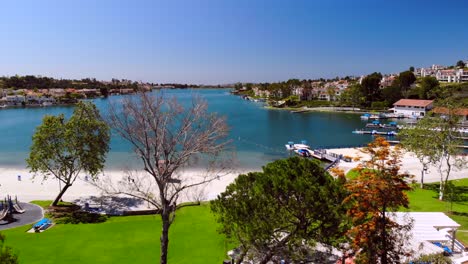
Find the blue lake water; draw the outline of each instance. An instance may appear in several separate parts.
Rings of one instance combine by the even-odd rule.
[[[284,146],[289,141],[299,142],[305,138],[312,147],[329,147],[362,145],[372,140],[370,135],[357,135],[350,133],[355,129],[364,127],[364,123],[357,114],[333,113],[293,113],[283,110],[271,110],[263,108],[262,104],[244,100],[237,96],[230,94],[228,89],[172,89],[174,90],[153,91],[153,93],[163,92],[168,96],[176,96],[181,103],[187,103],[191,100],[192,94],[197,94],[207,100],[209,105],[209,111],[216,112],[227,117],[227,121],[230,127],[230,136],[235,147],[239,164],[243,168],[258,168],[266,163],[289,155]],[[25,162],[31,143],[31,139],[35,129],[41,122],[44,115],[56,115],[62,113],[70,117],[74,107],[43,107],[41,108],[26,108],[4,109],[0,110],[0,167],[25,167]],[[128,166],[139,168],[139,162],[133,156],[131,146],[120,138],[113,136],[111,142],[111,150],[108,156],[106,165],[107,169],[118,169]],[[106,112],[109,102],[121,100],[122,96],[113,96],[108,99],[98,99],[92,100],[102,112]]]

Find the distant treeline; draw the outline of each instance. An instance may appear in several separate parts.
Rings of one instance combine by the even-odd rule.
[[[113,79],[109,82],[103,81],[99,81],[94,78],[74,79],[56,79],[54,78],[30,75],[20,76],[17,75],[9,77],[0,77],[0,89],[49,89],[60,88],[65,89],[69,88],[76,89],[98,89],[102,90],[121,89],[132,89],[136,91],[137,89],[142,87],[146,88],[167,87],[183,89],[186,88],[219,88],[232,87],[232,85],[199,85],[191,84],[169,83],[163,83],[159,84],[151,83],[141,83],[125,79]]]
[[[124,88],[137,90],[140,84],[129,80],[121,79],[123,80],[114,79],[110,82],[99,81],[94,78],[87,78],[78,80],[66,79],[56,79],[49,77],[39,77],[31,75],[25,75],[27,76],[22,76],[0,77],[0,88],[9,89],[46,89],[61,88],[65,89],[69,88],[78,89],[120,89]]]

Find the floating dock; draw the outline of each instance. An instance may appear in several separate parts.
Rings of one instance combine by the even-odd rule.
[[[368,130],[355,130],[351,132],[355,134],[364,134],[379,135],[396,136],[398,133],[395,131],[386,131]]]

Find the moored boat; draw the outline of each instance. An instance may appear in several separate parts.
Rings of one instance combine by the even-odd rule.
[[[303,140],[302,139],[301,144],[296,144],[292,141],[289,141],[288,144],[285,145],[286,149],[292,151],[290,150],[306,149],[310,149],[310,147],[311,146],[307,145],[307,141]]]

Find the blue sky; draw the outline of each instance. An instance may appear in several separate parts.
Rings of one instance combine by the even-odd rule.
[[[431,0],[364,0],[360,1],[342,0],[191,0],[152,1],[64,0],[21,1],[3,1],[0,16],[0,75],[29,74],[68,78],[95,77],[102,80],[117,78],[157,82],[217,83],[278,81],[293,78],[311,78],[366,74],[375,71],[388,73],[402,71],[411,66],[427,66],[433,64],[453,64],[460,59],[468,59],[468,1],[460,0],[435,1]]]

